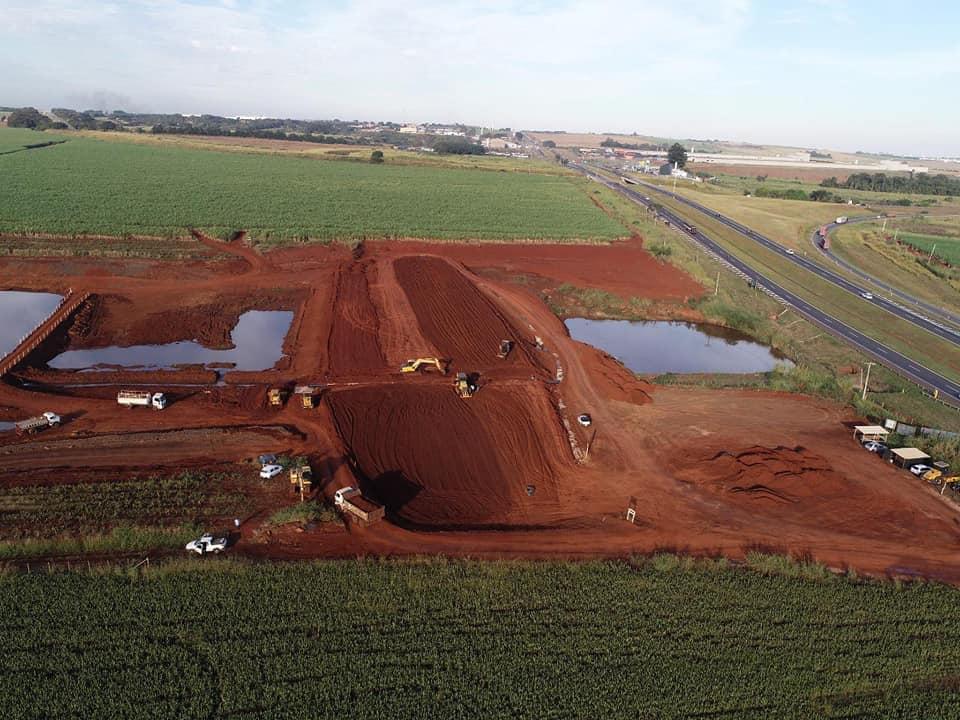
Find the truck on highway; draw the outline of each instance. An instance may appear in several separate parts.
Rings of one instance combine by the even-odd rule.
[[[385,511],[384,507],[366,498],[359,489],[350,486],[336,491],[334,499],[335,506],[343,512],[348,513],[364,524],[371,524],[384,518]]]
[[[14,423],[16,434],[32,434],[47,428],[56,426],[60,424],[61,420],[60,416],[50,411],[46,411],[40,415],[20,421]]]
[[[829,249],[830,243],[827,227],[826,225],[820,227],[817,233],[820,247],[824,249]]]
[[[162,393],[146,391],[120,391],[117,395],[117,401],[119,405],[130,408],[138,406],[151,407],[156,410],[163,410],[167,404],[166,396]]]
[[[835,223],[836,224],[838,225],[846,223],[848,221],[848,217],[846,216],[841,216],[836,218]]]

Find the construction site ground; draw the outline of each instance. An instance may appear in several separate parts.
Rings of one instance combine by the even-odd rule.
[[[647,255],[637,239],[609,245],[490,245],[371,242],[360,247],[304,245],[259,255],[241,242],[221,243],[201,236],[202,249],[186,260],[135,260],[62,257],[0,258],[0,289],[91,292],[91,299],[0,386],[0,420],[17,420],[51,409],[65,418],[62,426],[27,438],[0,432],[0,484],[88,481],[100,472],[144,474],[248,462],[264,451],[310,457],[319,495],[329,500],[337,489],[356,484],[387,509],[387,520],[364,528],[355,523],[266,527],[265,518],[294,499],[288,494],[263,493],[272,503],[245,518],[232,552],[264,558],[429,554],[480,557],[599,557],[670,551],[741,557],[752,550],[781,552],[874,574],[921,575],[960,583],[960,519],[954,507],[926,486],[861,449],[852,437],[853,411],[820,399],[768,392],[651,387],[600,351],[574,341],[529,285],[509,279],[535,275],[542,284],[569,284],[679,304],[702,291],[689,277]],[[212,347],[229,347],[231,329],[242,312],[280,308],[295,312],[280,364],[269,370],[245,373],[196,367],[172,371],[52,372],[44,363],[61,350],[196,339]],[[293,395],[281,409],[268,405],[267,388],[307,383],[323,387],[316,409],[305,410]],[[164,411],[118,408],[115,392],[133,387],[166,392],[172,402]],[[449,372],[399,373],[405,360],[433,355],[449,361]],[[459,399],[451,383],[458,371],[478,374],[478,392],[470,399]],[[502,338],[515,341],[506,360],[496,357]],[[593,417],[589,428],[575,421],[585,411]],[[632,505],[637,521],[623,519]],[[289,483],[284,474],[267,483]]]

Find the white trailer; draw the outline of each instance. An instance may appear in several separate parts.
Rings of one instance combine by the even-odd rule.
[[[167,404],[167,399],[163,393],[146,391],[120,391],[117,395],[117,401],[119,405],[130,408],[138,406],[147,407],[151,407],[156,410],[163,410]]]
[[[18,434],[31,434],[41,430],[59,425],[61,421],[60,416],[50,411],[47,411],[39,416],[29,418],[15,423],[15,429]]]

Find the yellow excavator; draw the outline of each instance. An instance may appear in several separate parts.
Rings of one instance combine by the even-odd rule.
[[[423,357],[407,360],[401,367],[401,373],[412,373],[432,367],[434,367],[442,374],[446,374],[446,368],[440,359],[435,357]]]
[[[464,399],[472,397],[477,390],[476,382],[471,380],[467,373],[463,372],[458,372],[454,383],[454,387],[459,397]]]
[[[278,388],[270,388],[268,391],[268,401],[271,406],[282,406],[284,403],[284,397],[282,389]]]

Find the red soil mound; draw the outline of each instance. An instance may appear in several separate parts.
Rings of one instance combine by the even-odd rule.
[[[723,451],[693,459],[691,466],[684,472],[683,477],[718,492],[740,495],[744,498],[782,503],[795,503],[806,497],[817,496],[839,489],[845,478],[835,471],[826,460],[799,447],[794,448],[754,446],[735,453]]]
[[[443,357],[452,360],[455,369],[476,370],[495,365],[499,367],[513,367],[536,364],[526,347],[518,341],[523,336],[510,323],[498,308],[459,270],[442,258],[426,256],[400,257],[393,262],[397,280],[406,294],[413,309],[423,337],[433,344]],[[505,361],[496,358],[501,339],[515,340],[515,349]]]
[[[379,322],[376,309],[370,297],[368,275],[376,272],[372,261],[357,261],[346,266],[339,275],[334,307],[334,317],[328,345],[331,372],[335,374],[345,374],[383,369],[386,364],[379,342]]]
[[[528,382],[484,386],[472,399],[460,400],[448,382],[418,380],[406,385],[368,387],[332,392],[327,397],[339,433],[353,454],[364,491],[385,504],[390,515],[403,522],[434,527],[490,527],[538,524],[544,520],[537,508],[551,506],[556,499],[557,466],[571,453],[560,435],[555,412],[543,388]],[[527,495],[526,485],[535,485],[534,496]]]
[[[582,343],[575,343],[583,364],[591,369],[591,380],[594,386],[606,399],[623,401],[638,404],[644,404],[651,401],[652,386],[646,381],[640,379],[614,357],[592,346]]]
[[[693,278],[674,266],[659,262],[643,248],[642,239],[632,239],[605,245],[552,244],[457,244],[429,245],[424,243],[386,244],[371,244],[371,249],[389,252],[400,250],[410,253],[412,249],[443,255],[458,260],[471,269],[491,269],[507,276],[535,276],[551,279],[556,284],[569,283],[582,288],[595,288],[605,290],[624,298],[636,296],[656,300],[684,300],[702,295],[703,289]]]

